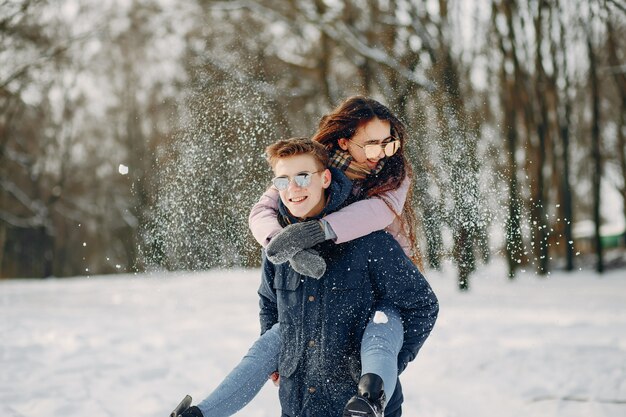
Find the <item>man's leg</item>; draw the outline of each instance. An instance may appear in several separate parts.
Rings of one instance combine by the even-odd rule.
[[[210,395],[197,405],[205,417],[226,417],[234,414],[250,402],[256,395],[267,381],[270,374],[277,370],[280,345],[279,325],[275,324],[272,328],[265,332],[253,345],[241,361],[225,378],[222,382]]]

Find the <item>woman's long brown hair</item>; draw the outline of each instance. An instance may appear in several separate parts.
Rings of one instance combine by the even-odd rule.
[[[374,197],[382,199],[401,221],[401,225],[411,245],[411,259],[419,268],[423,268],[422,260],[417,241],[415,231],[417,222],[412,203],[412,187],[408,190],[407,198],[401,214],[396,213],[392,206],[381,194],[398,188],[405,177],[413,174],[411,166],[405,156],[404,150],[407,137],[406,130],[403,124],[386,106],[375,100],[364,96],[353,96],[348,98],[332,111],[321,118],[318,128],[312,139],[324,145],[329,151],[339,148],[338,140],[342,138],[351,139],[359,128],[375,118],[389,122],[391,127],[391,135],[399,139],[401,143],[400,149],[392,156],[387,158],[383,167],[379,173],[369,176],[362,182],[363,198],[369,198]]]

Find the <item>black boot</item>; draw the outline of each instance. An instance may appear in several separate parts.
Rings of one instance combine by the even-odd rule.
[[[180,413],[180,417],[203,417],[203,415],[199,408],[195,406],[192,406],[188,408],[181,414]]]
[[[385,394],[382,379],[377,374],[369,373],[362,376],[359,381],[357,394],[350,399],[344,408],[343,417],[384,417]]]
[[[195,406],[191,406],[192,396],[186,395],[185,397],[178,405],[170,414],[170,417],[204,417],[200,409]]]

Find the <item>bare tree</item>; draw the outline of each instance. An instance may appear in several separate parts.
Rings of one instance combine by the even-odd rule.
[[[49,276],[58,271],[54,264],[59,228],[64,216],[58,205],[66,185],[69,173],[68,154],[74,140],[72,122],[80,97],[72,98],[66,93],[76,79],[68,75],[64,80],[47,74],[59,68],[75,70],[76,64],[67,61],[68,50],[83,39],[85,35],[75,36],[60,29],[53,31],[47,29],[39,20],[44,13],[45,6],[38,2],[25,1],[8,5],[0,21],[1,37],[6,58],[10,50],[12,54],[0,78],[0,106],[3,110],[0,120],[0,157],[2,161],[0,173],[0,224],[1,234],[0,248],[3,252],[0,275],[9,274],[15,276]],[[41,95],[36,107],[29,105],[24,99],[26,90],[38,85]],[[58,102],[52,103],[48,97],[56,93],[61,93]]]
[[[561,221],[559,225],[564,237],[564,245],[566,257],[566,271],[573,271],[574,267],[573,208],[573,196],[571,182],[570,151],[570,132],[572,121],[572,99],[570,95],[571,84],[567,56],[568,50],[565,39],[565,29],[566,25],[563,19],[564,12],[560,9],[561,4],[557,1],[556,10],[559,15],[558,23],[559,31],[558,45],[560,60],[556,59],[557,40],[552,43],[553,64],[555,71],[559,71],[558,77],[563,81],[563,89],[555,95],[557,107],[556,111],[558,118],[559,130],[559,138],[561,142],[561,160],[560,169],[561,175],[558,176],[560,180],[559,194],[560,208],[559,212]]]
[[[586,39],[589,68],[591,107],[592,118],[591,123],[591,155],[593,163],[592,180],[592,192],[595,248],[597,260],[596,263],[596,271],[600,273],[604,272],[603,248],[600,230],[601,226],[601,217],[600,213],[601,197],[601,183],[603,166],[601,153],[600,118],[600,90],[597,69],[597,56],[594,49],[593,30],[589,25],[586,29]]]
[[[500,50],[501,56],[501,63],[499,76],[502,87],[501,98],[504,115],[504,129],[507,142],[507,149],[508,214],[506,220],[506,250],[509,272],[509,278],[514,278],[517,269],[524,259],[521,223],[523,214],[521,200],[519,193],[518,173],[519,169],[516,156],[518,148],[518,113],[521,106],[519,102],[520,93],[519,88],[521,83],[519,81],[521,71],[516,52],[517,43],[513,23],[513,11],[514,3],[505,1],[492,2],[492,22]],[[500,14],[504,15],[506,26],[500,29],[496,23],[496,19]],[[512,71],[506,68],[512,66]],[[505,34],[499,31],[506,30]]]
[[[623,45],[621,51],[618,42],[619,36],[611,17],[606,18],[606,28],[607,32],[606,45],[606,49],[611,73],[616,86],[619,99],[619,107],[617,119],[617,147],[616,151],[621,171],[622,183],[620,192],[623,200],[624,220],[626,224],[626,117],[626,68],[624,65],[624,54]],[[606,0],[603,5],[608,12],[610,10]],[[623,14],[617,14],[622,17],[626,16],[626,10],[622,9]],[[614,6],[619,8],[619,4],[614,2],[609,2]],[[622,34],[625,26],[621,25]]]

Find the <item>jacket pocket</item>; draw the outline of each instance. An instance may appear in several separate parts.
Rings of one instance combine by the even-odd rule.
[[[296,291],[302,282],[302,276],[296,273],[289,268],[281,267],[277,267],[275,271],[274,282],[274,287],[276,290],[289,291]]]
[[[287,268],[281,267],[276,270],[274,281],[274,287],[276,291],[278,310],[278,321],[282,324],[287,324],[291,325],[301,323],[302,319],[301,314],[302,302],[300,289],[302,281],[302,276]]]
[[[278,370],[282,378],[289,378],[294,374],[298,367],[299,362],[301,358],[301,353],[299,347],[300,343],[298,335],[294,326],[289,324],[281,324],[280,331],[281,329],[281,350],[279,356]]]

